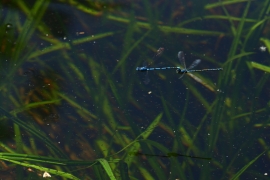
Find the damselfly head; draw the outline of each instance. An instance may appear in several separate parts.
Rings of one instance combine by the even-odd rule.
[[[180,68],[177,68],[176,71],[177,74],[181,74],[181,72],[182,72]]]

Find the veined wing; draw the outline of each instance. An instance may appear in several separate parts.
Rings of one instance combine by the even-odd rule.
[[[183,69],[186,69],[186,67],[184,53],[183,51],[179,51],[178,54],[178,58]]]
[[[155,55],[153,56],[152,61],[148,64],[146,60],[143,64],[143,67],[146,68],[150,65],[161,55],[164,50],[163,46],[162,48],[161,46],[157,51]],[[150,80],[148,73],[148,70],[146,70],[146,72],[143,82],[145,83],[143,84],[147,84],[151,81]],[[138,70],[138,67],[137,68]]]
[[[161,55],[164,50],[164,49],[165,48],[161,47],[157,50],[157,54],[155,56],[157,57]]]
[[[144,80],[143,79],[144,84],[148,84],[150,81],[149,75],[148,74],[148,70],[145,75]]]
[[[151,62],[146,66],[148,66],[154,63],[155,60],[163,53],[164,49],[165,48],[161,47],[156,51],[156,53],[152,58],[152,62]]]
[[[188,70],[192,69],[198,65],[201,61],[202,60],[198,59],[196,60],[189,66]]]

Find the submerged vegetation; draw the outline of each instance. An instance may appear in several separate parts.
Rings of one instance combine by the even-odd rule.
[[[40,179],[46,171],[53,179],[183,179],[239,179],[250,178],[267,179],[268,166],[270,162],[268,129],[270,124],[269,75],[270,31],[269,27],[270,0],[261,1],[243,0],[222,1],[211,3],[207,1],[143,1],[137,4],[132,1],[114,2],[62,0],[51,2],[46,0],[32,1],[17,0],[10,3],[6,2],[1,5],[0,53],[1,73],[0,88],[1,92],[0,117],[1,178],[10,179]],[[151,80],[149,86],[142,83],[142,75],[134,69],[145,61],[151,62],[151,57],[159,47],[164,47],[165,51],[155,63],[162,63],[168,66],[178,66],[177,54],[180,50],[186,52],[186,61],[188,65],[196,58],[202,59],[201,68],[221,67],[223,72],[194,73],[179,80],[175,71],[149,72]]]

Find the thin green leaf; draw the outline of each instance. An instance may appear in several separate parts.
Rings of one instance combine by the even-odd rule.
[[[238,54],[228,59],[223,65],[224,66],[228,64],[230,62],[235,61],[233,60],[239,59],[245,56],[248,56],[256,53],[252,52],[244,52],[239,54]]]
[[[124,148],[122,149],[125,149],[130,146],[131,146],[130,149],[131,152],[137,152],[139,150],[140,146],[140,144],[138,140],[140,138],[144,139],[148,138],[148,137],[153,131],[160,121],[163,115],[163,113],[160,113],[150,125],[147,129],[143,132],[133,141]],[[133,158],[134,157],[126,157],[126,159],[124,160],[128,165],[132,162]],[[120,153],[122,151],[121,149]]]
[[[54,174],[59,176],[64,177],[69,179],[80,180],[80,179],[76,177],[69,173],[64,172],[57,170],[52,169],[40,166],[27,163],[25,163],[13,160],[2,158],[1,159],[1,160],[8,161],[12,163],[20,165],[25,167],[29,167],[40,170],[40,171],[47,172],[51,174]]]
[[[270,67],[268,66],[263,65],[255,62],[250,62],[250,65],[254,68],[264,71],[270,73]]]
[[[44,48],[43,50],[33,52],[29,57],[29,59],[38,57],[39,56],[55,51],[62,49],[71,49],[70,43],[68,42],[62,42],[57,44],[56,44],[52,46]],[[82,44],[82,43],[94,41],[105,37],[111,36],[115,34],[115,32],[105,32],[107,33],[98,34],[94,36],[94,35],[89,36],[72,41],[71,44],[74,45]]]
[[[155,128],[158,124],[162,118],[163,114],[164,113],[160,113],[148,127],[144,132],[139,135],[144,139],[147,139],[152,132],[153,132]]]
[[[208,4],[203,8],[208,9],[210,9],[215,8],[221,6],[233,4],[238,3],[250,1],[251,0],[231,0],[229,1],[222,1],[214,3]]]
[[[28,125],[28,124],[16,117],[15,117],[1,107],[0,108],[0,114],[1,112],[3,116],[5,116],[10,119],[15,123],[28,132],[35,136],[40,140],[46,144],[52,152],[57,154],[57,156],[64,157],[65,157],[65,154],[62,153],[60,149],[57,148],[54,144],[45,134],[40,131],[39,131],[37,127]]]
[[[26,111],[30,109],[36,108],[43,105],[49,104],[53,104],[57,102],[59,102],[62,100],[60,99],[55,99],[53,100],[38,102],[31,103],[24,106],[16,109],[10,112],[13,114],[16,114],[20,112]]]
[[[112,180],[116,180],[116,179],[108,162],[106,159],[97,159],[98,163],[99,161],[101,165],[102,165],[110,179]]]
[[[148,31],[139,39],[132,45],[120,60],[117,64],[113,71],[113,73],[124,63],[130,53],[148,36],[148,34],[152,31],[150,30]]]
[[[233,180],[235,180],[239,178],[256,160],[257,162],[257,159],[263,155],[266,151],[267,150],[264,151],[256,157],[242,168],[238,171],[232,179]]]
[[[269,54],[270,52],[270,40],[266,38],[260,38],[260,42],[261,40],[265,45],[267,47]]]

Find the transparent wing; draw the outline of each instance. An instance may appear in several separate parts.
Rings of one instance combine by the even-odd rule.
[[[150,81],[150,79],[148,75],[148,71],[147,71],[143,81],[145,83],[143,84],[148,84]]]
[[[196,60],[189,66],[188,70],[189,70],[197,66],[201,61],[202,60],[198,59]]]
[[[147,67],[148,65],[147,61],[144,61],[143,63],[143,67]]]
[[[161,55],[164,50],[164,49],[165,48],[161,47],[155,52],[157,53],[153,56],[152,60],[153,61],[148,64],[145,60],[145,62],[143,64],[144,67],[148,67],[149,65],[153,64],[154,61]],[[150,81],[149,74],[148,76],[148,71],[147,71],[143,81],[145,83],[143,84],[148,84]]]
[[[152,61],[146,66],[148,66],[154,63],[154,60],[155,62],[157,58],[161,55],[164,50],[163,46],[162,48],[161,46],[156,52],[154,56],[152,57]]]
[[[185,60],[184,53],[183,51],[179,51],[178,54],[178,58],[180,62],[183,69],[187,69],[186,68]]]
[[[161,47],[157,50],[157,54],[154,56],[156,57],[160,56],[164,50],[164,49],[165,48]]]
[[[182,74],[179,78],[180,79],[186,74]]]

